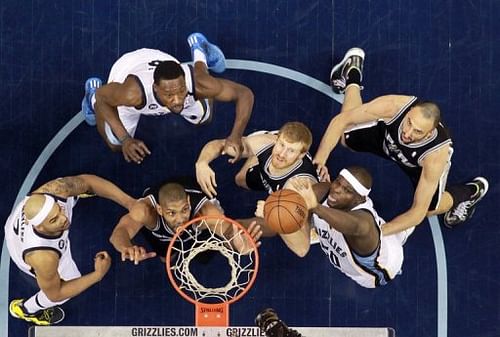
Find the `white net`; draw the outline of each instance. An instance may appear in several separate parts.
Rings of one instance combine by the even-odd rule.
[[[251,286],[256,275],[258,264],[257,250],[249,234],[237,223],[227,218],[215,217],[205,217],[187,226],[193,230],[184,230],[176,236],[170,244],[170,259],[167,259],[167,266],[171,273],[171,281],[176,283],[179,290],[192,299],[204,303],[210,303],[233,302],[243,295],[246,288]],[[222,256],[229,266],[230,272],[229,280],[216,287],[210,287],[203,284],[193,275],[192,269],[193,263],[200,254],[209,251],[214,251]],[[215,279],[217,275],[213,275]]]

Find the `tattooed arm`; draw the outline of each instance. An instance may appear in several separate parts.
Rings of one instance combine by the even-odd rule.
[[[135,200],[114,184],[107,180],[94,175],[83,174],[81,175],[58,178],[47,183],[37,189],[32,193],[44,193],[51,194],[63,198],[85,194],[95,194],[98,196],[109,199],[128,209],[132,206]]]

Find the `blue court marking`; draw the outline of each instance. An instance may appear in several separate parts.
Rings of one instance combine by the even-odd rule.
[[[437,316],[437,337],[447,337],[448,310],[447,312],[448,303],[447,296],[448,298],[447,279],[447,273],[446,254],[440,225],[437,216],[428,217],[435,249],[437,270],[437,305],[438,309]]]
[[[228,59],[226,64],[228,69],[243,70],[247,70],[279,76],[302,84],[318,91],[335,100],[341,104],[344,96],[333,93],[328,85],[302,73],[283,67],[271,64],[253,61],[235,59],[235,60]],[[428,218],[430,225],[435,248],[437,271],[438,302],[437,309],[438,314],[437,325],[437,337],[447,337],[447,280],[446,257],[440,226],[437,217],[433,216]],[[17,196],[13,208],[31,189],[35,180],[50,157],[57,148],[66,138],[84,119],[79,111],[56,135],[45,148],[40,155],[25,179]],[[8,308],[9,268],[10,258],[4,241],[3,245],[0,266],[0,328],[0,337],[8,337]]]

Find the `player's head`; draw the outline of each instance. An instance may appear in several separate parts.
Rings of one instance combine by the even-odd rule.
[[[164,105],[171,111],[175,113],[180,113],[184,107],[184,101],[188,93],[185,82],[185,74],[180,64],[172,60],[168,61],[160,61],[156,67],[153,75],[154,79],[153,89],[157,97],[163,105]]]
[[[299,122],[288,122],[282,126],[279,132],[277,141],[272,150],[272,165],[276,168],[281,169],[289,167],[293,165],[304,157],[312,144],[312,135],[307,126]]]
[[[327,201],[328,205],[333,208],[345,210],[349,210],[365,201],[371,190],[372,184],[373,183],[371,175],[366,169],[358,166],[352,166],[341,170],[337,177],[331,184],[329,194]]]
[[[52,235],[58,235],[63,231],[69,228],[70,223],[64,212],[64,210],[55,200],[52,196],[44,194],[34,194],[29,197],[24,206],[23,211],[28,223],[33,226],[39,231],[45,234]]]
[[[157,211],[160,216],[162,216],[169,226],[174,229],[180,226],[189,220],[191,211],[189,198],[183,186],[177,183],[167,183],[160,188],[159,193],[159,204],[157,207]]]
[[[419,102],[413,106],[404,118],[402,124],[401,140],[406,144],[414,143],[430,137],[433,133],[435,129],[440,122],[440,109],[435,103],[426,101],[422,102]]]

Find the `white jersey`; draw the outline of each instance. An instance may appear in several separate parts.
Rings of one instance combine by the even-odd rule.
[[[137,107],[118,106],[119,118],[127,120],[129,115],[151,115],[158,116],[168,114],[172,112],[158,100],[155,95],[153,89],[153,85],[154,81],[153,74],[158,62],[170,60],[179,63],[179,61],[172,56],[159,50],[143,48],[123,55],[112,66],[108,80],[108,83],[115,82],[123,83],[130,74],[135,78],[143,93],[144,100],[141,106]],[[185,82],[188,94],[184,102],[184,108],[180,114],[184,118],[189,122],[195,124],[199,124],[204,122],[209,119],[210,113],[207,100],[195,100],[195,88],[192,65],[181,65],[185,75]]]
[[[5,227],[5,237],[7,246],[11,257],[15,264],[23,271],[33,276],[35,275],[32,269],[24,260],[25,255],[31,251],[40,250],[50,250],[54,251],[59,255],[60,261],[58,272],[62,275],[66,274],[61,270],[62,266],[61,261],[72,260],[71,255],[69,238],[68,237],[69,230],[63,231],[59,237],[50,237],[36,231],[33,226],[27,223],[23,210],[24,205],[28,197],[25,197],[15,208],[7,220]],[[55,200],[63,210],[70,223],[71,221],[73,208],[77,201],[73,196],[65,200],[54,196]]]
[[[374,209],[372,200],[368,198],[365,202],[353,208],[352,211],[357,210],[365,210],[371,213],[380,233],[380,240],[379,247],[373,255],[367,258],[357,256],[350,248],[343,234],[330,226],[327,222],[315,214],[313,214],[313,224],[317,231],[320,239],[320,246],[333,265],[360,285],[367,288],[373,288],[377,286],[382,285],[391,280],[400,272],[403,261],[403,248],[401,243],[395,235],[384,237],[381,232],[380,227],[385,221],[380,217]],[[323,205],[328,207],[326,200]]]

